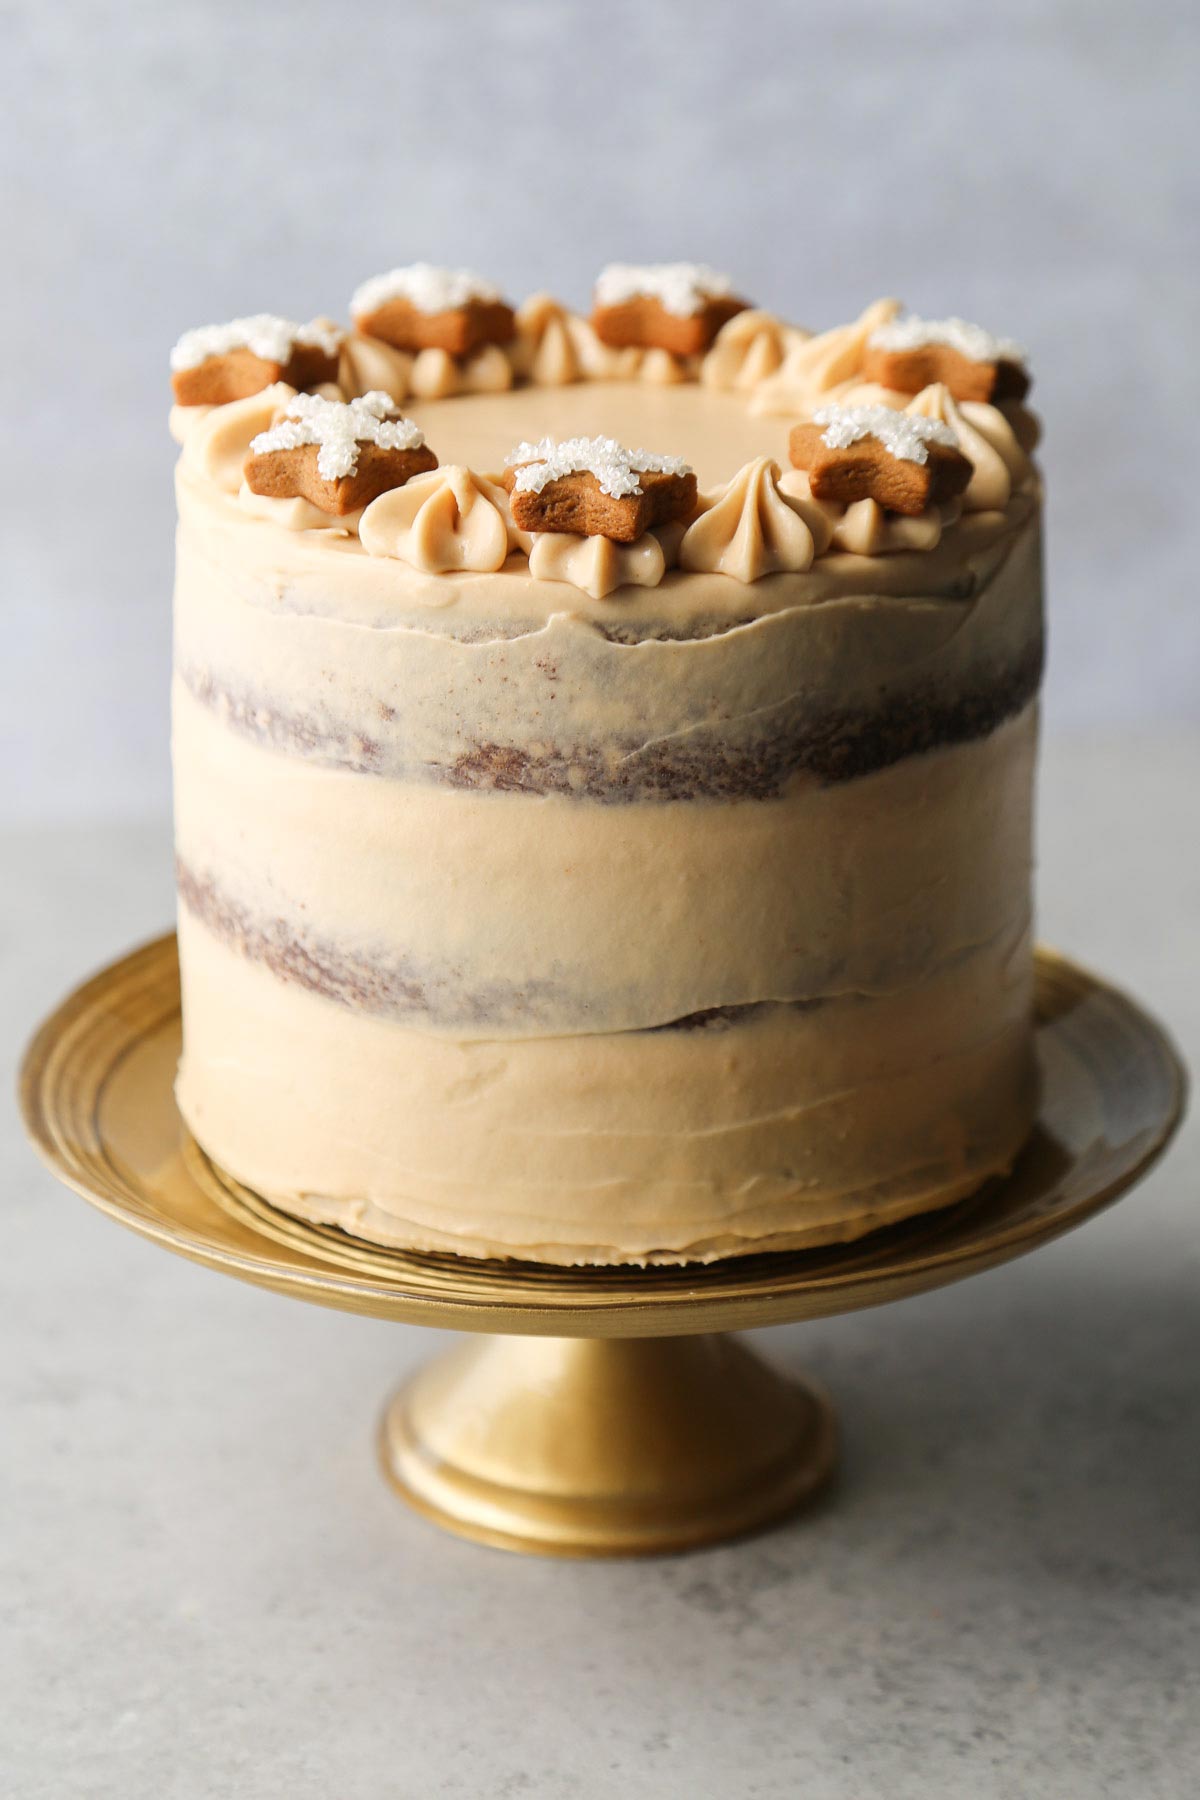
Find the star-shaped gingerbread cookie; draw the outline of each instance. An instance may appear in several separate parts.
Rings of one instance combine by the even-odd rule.
[[[344,332],[330,321],[319,319],[302,325],[275,315],[260,314],[185,332],[171,352],[172,387],[178,405],[220,405],[251,396],[280,380],[300,391],[336,380]]]
[[[942,422],[878,406],[852,407],[829,406],[817,412],[812,421],[796,425],[790,433],[789,450],[793,466],[808,471],[813,498],[850,505],[868,497],[889,511],[916,516],[931,506],[963,494],[972,476],[972,464],[959,448],[953,432]]]
[[[243,477],[252,492],[274,498],[302,497],[324,512],[340,517],[364,507],[382,493],[437,467],[437,458],[425,444],[423,434],[413,422],[401,416],[386,393],[372,392],[348,403],[331,402],[318,396],[297,395],[274,425],[252,439]]]
[[[653,527],[689,519],[697,507],[696,475],[683,460],[626,448],[610,438],[550,440],[520,444],[508,458],[504,479],[515,525],[526,531],[602,536],[616,542],[632,543]]]
[[[438,348],[457,358],[467,358],[486,345],[507,343],[515,334],[515,314],[493,285],[470,270],[437,267],[420,262],[373,277],[362,284],[351,298],[350,309],[357,330],[411,353]]]

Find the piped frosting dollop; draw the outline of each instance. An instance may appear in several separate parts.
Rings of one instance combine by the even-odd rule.
[[[536,579],[569,583],[598,601],[622,586],[656,587],[661,582],[668,564],[668,552],[674,548],[679,533],[649,531],[631,543],[619,543],[602,536],[584,536],[551,532],[535,534],[529,554],[529,573]]]
[[[835,395],[842,386],[861,378],[866,347],[872,334],[901,310],[899,301],[884,297],[873,303],[854,321],[791,344],[778,371],[757,385],[749,403],[751,412],[761,414],[810,414],[822,398]]]
[[[782,486],[779,464],[764,456],[745,465],[729,483],[704,500],[704,509],[685,532],[679,551],[679,563],[684,570],[720,573],[747,584],[772,572],[806,570],[830,543],[833,529],[828,512],[806,494],[790,493]]]
[[[499,345],[490,344],[484,346],[465,359],[457,359],[441,348],[421,349],[413,359],[410,380],[413,394],[424,399],[449,398],[461,393],[502,392],[511,387],[513,380],[512,364]]]
[[[296,390],[284,383],[276,383],[245,399],[214,407],[188,434],[182,451],[186,464],[228,494],[237,495],[242,485],[244,465],[249,454],[252,440],[269,429],[286,407],[297,400]]]
[[[907,413],[943,423],[953,432],[960,450],[973,465],[973,475],[962,498],[963,511],[1004,510],[1014,489],[1028,484],[1033,469],[1008,419],[999,408],[984,402],[956,401],[945,385],[938,383],[925,388],[909,402]]]
[[[446,465],[383,494],[364,511],[359,527],[360,540],[370,555],[394,557],[431,574],[462,571],[493,572],[501,568],[511,550],[530,545],[529,535],[518,531],[512,523],[505,490],[461,465]]]
[[[515,373],[539,386],[558,387],[589,379],[601,380],[632,369],[637,352],[614,352],[601,343],[589,321],[568,310],[549,294],[542,292],[529,297],[515,313],[516,337],[506,351]],[[619,365],[617,359],[622,357],[625,364]]]
[[[700,364],[699,379],[710,388],[729,391],[752,391],[779,370],[790,350],[807,342],[810,334],[797,327],[789,326],[770,313],[757,309],[746,309],[725,323]]]
[[[339,361],[338,384],[346,401],[359,398],[372,391],[386,392],[394,402],[402,402],[412,391],[412,355],[369,335],[356,333],[347,336],[343,343]]]
[[[802,470],[789,470],[780,479],[780,490],[791,499],[820,512],[825,518],[829,532],[828,548],[868,556],[878,556],[901,551],[929,550],[937,547],[945,530],[960,517],[961,503],[957,501],[931,506],[918,515],[902,515],[888,511],[872,499],[865,499],[843,506],[837,503],[816,500],[812,497],[808,473]]]

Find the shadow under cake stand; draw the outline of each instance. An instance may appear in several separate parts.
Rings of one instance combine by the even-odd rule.
[[[1166,1146],[1182,1114],[1186,1076],[1163,1029],[1131,1000],[1053,951],[1037,952],[1036,1039],[1043,1086],[1038,1122],[1012,1173],[952,1207],[847,1245],[680,1268],[569,1269],[385,1249],[288,1217],[217,1169],[182,1127],[172,1092],[181,1034],[176,940],[169,934],[119,960],[72,993],[41,1027],[24,1058],[20,1098],[29,1135],[51,1170],[105,1213],[165,1248],[237,1278],[328,1307],[476,1334],[413,1377],[386,1407],[379,1439],[385,1473],[408,1502],[453,1532],[508,1549],[559,1555],[630,1555],[685,1550],[760,1528],[798,1507],[824,1484],[836,1463],[836,1424],[829,1400],[812,1384],[774,1370],[727,1332],[819,1317],[906,1297],[992,1267],[1063,1234],[1130,1189]]]

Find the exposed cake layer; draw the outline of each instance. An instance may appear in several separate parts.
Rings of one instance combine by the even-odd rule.
[[[190,1128],[216,1161],[287,1210],[414,1247],[569,1262],[713,1257],[847,1237],[957,1197],[1011,1163],[1033,1117],[1034,1079],[1030,1042],[1031,960],[1024,932],[972,953],[914,989],[834,1001],[812,1012],[767,1007],[744,1021],[700,1030],[500,1041],[430,1037],[284,981],[215,938],[184,908],[179,924],[187,1010],[178,1099]]]
[[[182,691],[175,698],[176,842],[194,904],[215,928],[265,960],[264,943],[290,940],[295,960],[327,992],[343,991],[371,1010],[437,1031],[487,1035],[613,1032],[660,1024],[713,1007],[891,989],[918,982],[950,960],[1026,925],[1030,875],[1030,793],[1037,724],[1033,707],[982,739],[912,758],[857,780],[823,786],[801,780],[777,799],[601,807],[576,799],[446,789],[323,768],[246,743]]]

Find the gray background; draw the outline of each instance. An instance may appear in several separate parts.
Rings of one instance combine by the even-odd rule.
[[[889,290],[924,312],[958,311],[1026,341],[1047,428],[1053,640],[1050,732],[1183,720],[1199,711],[1200,621],[1192,574],[1197,561],[1197,221],[1200,217],[1200,38],[1190,4],[920,4],[609,4],[253,5],[194,0],[187,6],[59,4],[4,6],[0,125],[8,193],[8,277],[0,289],[9,424],[1,436],[6,629],[0,763],[9,774],[0,815],[32,820],[160,813],[167,803],[166,718],[172,513],[166,355],[181,328],[255,309],[339,315],[360,277],[414,257],[475,263],[517,296],[544,285],[581,304],[606,259],[699,256],[728,268],[755,300],[819,328]]]

